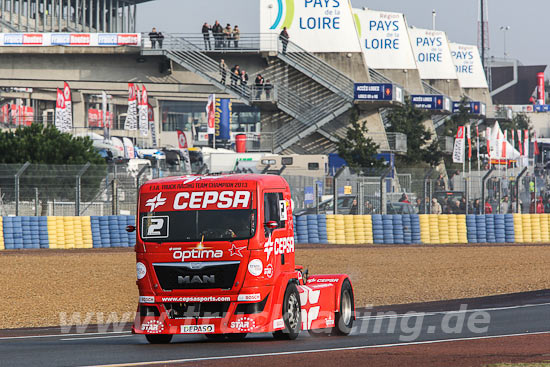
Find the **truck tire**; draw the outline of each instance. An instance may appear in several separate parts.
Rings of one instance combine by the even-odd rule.
[[[171,334],[147,334],[145,336],[147,340],[150,344],[169,344],[172,339],[173,335]]]
[[[353,291],[350,283],[347,278],[343,283],[341,289],[340,303],[339,312],[336,313],[335,318],[335,326],[332,330],[332,335],[340,335],[342,336],[349,335],[352,329],[354,320],[354,300]]]
[[[273,332],[274,338],[278,340],[293,340],[297,338],[301,330],[301,311],[300,296],[297,288],[295,284],[291,283],[286,288],[283,301],[282,314],[285,327],[284,329]]]

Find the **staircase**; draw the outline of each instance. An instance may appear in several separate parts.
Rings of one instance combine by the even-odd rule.
[[[181,37],[165,34],[165,40],[163,49],[142,49],[142,55],[148,55],[162,53],[170,59],[188,70],[201,76],[226,93],[241,100],[244,104],[251,105],[251,87],[238,85],[231,87],[231,76],[230,70],[225,69],[226,73],[225,83],[221,83],[222,73],[218,62],[203,53],[204,51],[195,45]]]

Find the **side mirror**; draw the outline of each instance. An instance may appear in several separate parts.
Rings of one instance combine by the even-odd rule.
[[[278,228],[278,223],[275,221],[268,221],[265,225],[266,227],[273,230],[274,229]]]
[[[129,225],[126,227],[126,231],[130,233],[135,231],[136,229],[136,227],[131,225]]]

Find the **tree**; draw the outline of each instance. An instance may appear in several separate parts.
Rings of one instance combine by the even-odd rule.
[[[92,141],[87,137],[75,137],[66,133],[62,133],[52,126],[46,127],[39,124],[34,124],[29,127],[19,128],[15,131],[5,131],[0,133],[0,171],[4,172],[0,176],[0,186],[4,188],[14,187],[14,174],[26,161],[32,164],[24,172],[20,179],[20,198],[29,200],[34,197],[35,187],[39,193],[39,199],[44,203],[52,199],[75,201],[75,194],[76,176],[85,164],[89,162],[91,165],[82,177],[81,182],[84,189],[81,194],[82,200],[90,200],[96,195],[98,188],[106,173],[106,165],[104,160],[93,147]],[[2,192],[8,198],[13,199],[14,191],[7,189]],[[45,215],[47,206],[43,205],[41,214]]]
[[[399,156],[397,160],[407,165],[409,165],[421,162],[425,162],[433,166],[437,165],[441,159],[442,153],[436,138],[432,140],[433,135],[424,124],[424,121],[428,120],[429,116],[426,111],[416,108],[412,103],[408,97],[407,97],[403,106],[392,109],[388,114],[389,127],[386,129],[391,132],[397,132],[405,134],[407,138],[407,154],[404,156]]]
[[[368,130],[366,126],[366,121],[359,122],[359,113],[358,108],[356,105],[351,111],[349,122],[350,125],[347,130],[345,138],[340,138],[338,145],[338,153],[347,163],[349,167],[358,172],[366,173],[370,169],[377,168],[381,168],[385,166],[384,162],[376,158],[379,147],[367,134]]]
[[[458,129],[458,126],[462,126],[469,122],[471,118],[469,107],[469,101],[467,97],[463,96],[459,103],[458,112],[452,114],[449,119],[445,120],[440,136],[446,136],[455,137]]]
[[[503,131],[508,130],[527,130],[532,131],[532,126],[531,119],[524,113],[519,113],[514,115],[511,121],[499,121],[500,126]]]

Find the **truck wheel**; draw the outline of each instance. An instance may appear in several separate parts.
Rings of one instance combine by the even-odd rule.
[[[275,339],[282,340],[293,340],[297,338],[301,330],[301,309],[299,292],[295,284],[289,284],[286,289],[283,302],[282,314],[285,327],[283,330],[278,330],[273,333]]]
[[[353,324],[354,320],[354,298],[352,289],[350,283],[347,278],[343,283],[341,288],[341,292],[339,312],[336,313],[335,318],[335,322],[336,326],[332,329],[332,334],[337,335],[349,335],[352,329]]]
[[[170,343],[171,340],[173,336],[172,334],[147,334],[145,336],[147,340],[150,344],[165,344]]]

